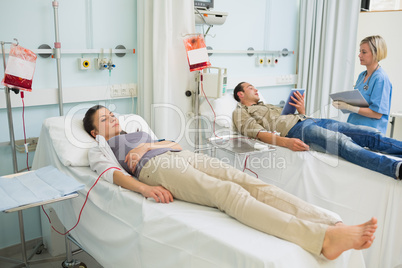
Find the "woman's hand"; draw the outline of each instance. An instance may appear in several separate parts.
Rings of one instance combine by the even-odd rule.
[[[294,102],[295,103],[289,102],[289,104],[295,107],[299,113],[300,114],[305,114],[305,105],[304,98],[305,94],[301,95],[299,91],[296,91],[291,98]]]
[[[165,188],[161,186],[152,186],[146,185],[144,184],[141,188],[140,192],[144,197],[149,198],[153,198],[156,202],[161,203],[168,203],[173,202],[173,196],[170,191]]]
[[[342,101],[333,101],[332,104],[335,108],[343,110],[348,110],[354,113],[359,113],[360,107],[354,106]]]
[[[128,166],[132,174],[134,171],[138,163],[145,153],[149,151],[150,149],[150,145],[147,143],[141,143],[135,148],[129,151],[129,153],[127,154],[124,162],[127,163]]]
[[[151,186],[137,180],[132,177],[132,176],[124,174],[122,171],[115,170],[113,174],[113,183],[120,186],[124,188],[141,194],[146,198],[153,198],[156,202],[161,203],[168,203],[173,202],[173,196],[170,191],[165,188],[161,186]]]

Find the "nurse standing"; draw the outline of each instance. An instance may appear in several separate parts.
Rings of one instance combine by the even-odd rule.
[[[350,105],[344,102],[338,101],[333,103],[334,106],[339,109],[345,109],[352,112],[349,116],[347,122],[357,125],[363,125],[373,127],[377,129],[385,135],[387,127],[391,104],[392,86],[387,74],[379,64],[381,60],[386,58],[387,54],[387,47],[383,37],[376,35],[378,36],[370,36],[363,39],[360,44],[360,52],[359,54],[360,64],[366,66],[366,71],[364,71],[359,75],[354,88],[359,90],[368,103],[370,107],[359,107]]]

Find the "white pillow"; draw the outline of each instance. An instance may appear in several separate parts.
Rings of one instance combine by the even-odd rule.
[[[228,128],[232,127],[232,114],[236,107],[238,102],[234,98],[232,93],[226,93],[221,97],[217,99],[208,99],[215,113],[216,117],[215,122],[220,126]],[[207,117],[210,121],[214,121],[214,115],[212,110],[210,106],[205,99],[200,106],[200,114]],[[265,103],[265,100],[261,94],[259,99]]]
[[[45,120],[44,124],[48,130],[54,149],[60,160],[65,166],[89,166],[88,153],[89,149],[97,145],[97,142],[84,130],[82,121],[83,115],[75,117],[67,116],[49,118]],[[157,138],[143,118],[137,115],[126,115],[118,116],[120,124],[125,131],[129,133],[131,132],[144,131],[150,134],[153,139]]]

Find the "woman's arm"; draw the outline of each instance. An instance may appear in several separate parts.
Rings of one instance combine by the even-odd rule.
[[[167,203],[173,202],[173,197],[170,191],[161,186],[150,186],[132,178],[131,176],[124,174],[116,169],[113,174],[113,183],[122,187],[129,190],[142,194],[144,197],[149,198],[149,197],[153,198],[156,202]]]
[[[362,107],[354,106],[342,101],[334,101],[332,104],[335,108],[344,110],[348,110],[354,113],[360,114],[360,115],[371,118],[380,119],[382,116],[382,114],[374,111],[371,109],[367,107]]]
[[[365,108],[361,107],[358,112],[358,114],[359,114],[366,117],[377,119],[381,119],[381,118],[383,114],[376,112],[367,107],[368,108]]]
[[[177,143],[169,141],[160,141],[162,142],[150,143],[142,143],[140,144],[135,148],[129,151],[129,153],[127,154],[124,162],[127,163],[128,167],[133,174],[136,167],[136,166],[140,160],[144,155],[146,153],[151,150],[155,149],[166,148],[170,148],[176,150],[182,150],[182,147]]]
[[[162,141],[154,143],[149,143],[151,147],[150,146],[150,150],[154,149],[163,148],[170,148],[176,150],[182,150],[182,148],[178,143],[170,141]]]

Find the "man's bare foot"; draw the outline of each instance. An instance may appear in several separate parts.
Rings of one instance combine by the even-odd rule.
[[[375,238],[374,234],[376,230],[377,226],[377,220],[374,216],[372,219],[360,225],[351,226],[345,225],[340,225],[332,226],[328,227],[326,232],[322,249],[322,253],[326,258],[331,260],[335,259],[341,255],[345,251],[351,249],[357,249],[357,250],[369,248],[372,244]]]

